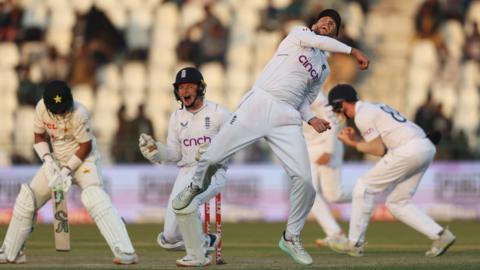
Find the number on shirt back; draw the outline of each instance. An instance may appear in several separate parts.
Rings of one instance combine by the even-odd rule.
[[[383,104],[384,105],[380,105],[380,108],[385,112],[391,115],[393,119],[399,122],[403,123],[407,121],[407,119],[399,113],[399,112],[392,108],[387,105]]]

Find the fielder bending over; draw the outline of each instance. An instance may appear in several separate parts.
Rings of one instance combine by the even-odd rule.
[[[72,182],[82,188],[81,197],[82,202],[99,229],[114,254],[114,264],[135,264],[138,259],[124,224],[104,189],[100,172],[100,160],[90,122],[90,117],[86,108],[78,102],[74,102],[70,89],[64,81],[51,81],[46,85],[42,99],[37,103],[34,119],[34,131],[35,143],[33,147],[43,164],[30,183],[22,185],[15,204],[12,217],[2,246],[0,250],[0,263],[26,263],[26,257],[23,249],[35,223],[36,212],[51,198],[51,189],[60,185],[66,194]],[[53,154],[50,150],[47,141],[48,136],[53,148]]]
[[[362,256],[364,252],[366,232],[374,205],[375,195],[387,189],[388,193],[385,204],[393,216],[429,238],[433,241],[431,249],[425,253],[427,257],[434,257],[442,255],[454,242],[456,238],[448,229],[444,229],[431,218],[412,204],[411,200],[425,172],[431,163],[436,152],[435,147],[421,128],[387,105],[383,104],[374,104],[360,101],[354,88],[349,85],[341,84],[334,87],[329,93],[328,100],[334,111],[348,118],[353,119],[360,132],[361,139],[351,127],[344,128],[339,134],[339,139],[347,145],[362,152],[383,157],[365,175],[359,178],[354,188],[348,241],[331,246],[334,250],[357,257]]]

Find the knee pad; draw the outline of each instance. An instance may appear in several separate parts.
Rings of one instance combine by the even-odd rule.
[[[103,189],[98,186],[89,186],[82,191],[81,198],[82,202],[99,229],[104,238],[106,239],[107,243],[116,257],[120,257],[123,254],[132,254],[135,252],[125,226],[118,213],[112,204],[110,198]]]
[[[89,213],[94,220],[103,216],[108,211],[113,208],[113,206],[109,197],[101,187],[97,186],[89,186],[83,190],[81,194],[81,198],[82,202]]]
[[[36,209],[35,195],[32,189],[26,184],[22,184],[21,187],[18,197],[17,197],[13,213],[22,217],[28,218],[32,218],[33,215]]]

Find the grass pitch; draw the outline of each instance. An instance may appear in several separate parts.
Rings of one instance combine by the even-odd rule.
[[[436,258],[426,258],[423,253],[430,247],[431,241],[401,223],[395,222],[379,222],[371,223],[367,236],[368,242],[365,257],[355,258],[335,253],[326,248],[317,248],[313,243],[315,239],[324,235],[315,222],[307,222],[302,235],[304,244],[314,259],[313,266],[299,266],[278,248],[277,244],[285,224],[273,223],[228,223],[223,226],[224,247],[223,252],[227,264],[219,266],[213,265],[208,268],[225,269],[415,269],[480,269],[480,238],[479,234],[480,224],[476,222],[451,222],[450,227],[457,237],[456,242],[444,256]],[[111,263],[112,254],[95,225],[71,225],[72,252],[56,252],[54,248],[52,226],[47,224],[37,226],[27,245],[26,251],[28,262],[24,265],[0,265],[0,269],[178,269],[175,265],[175,260],[183,256],[183,252],[168,252],[160,248],[156,243],[156,235],[163,229],[161,224],[128,225],[128,229],[140,259],[140,263],[132,266],[116,266]],[[7,227],[3,224],[0,228],[2,239]],[[347,224],[342,224],[345,229]]]

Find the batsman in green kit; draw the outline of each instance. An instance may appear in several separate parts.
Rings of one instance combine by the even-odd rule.
[[[17,197],[12,216],[3,244],[0,250],[0,263],[26,263],[26,256],[24,250],[26,241],[33,229],[36,213],[49,199],[53,197],[54,219],[54,228],[56,249],[60,251],[66,251],[70,250],[68,218],[66,203],[67,192],[72,183],[79,186],[81,190],[81,200],[90,215],[95,222],[113,253],[115,264],[130,264],[137,263],[138,259],[124,224],[104,189],[99,166],[99,155],[96,149],[95,138],[90,126],[90,117],[86,108],[82,105],[74,101],[69,87],[64,81],[51,81],[46,85],[43,97],[36,106],[34,120],[34,148],[37,154],[44,163],[29,184],[23,184]],[[53,151],[50,151],[48,140],[50,140]]]

